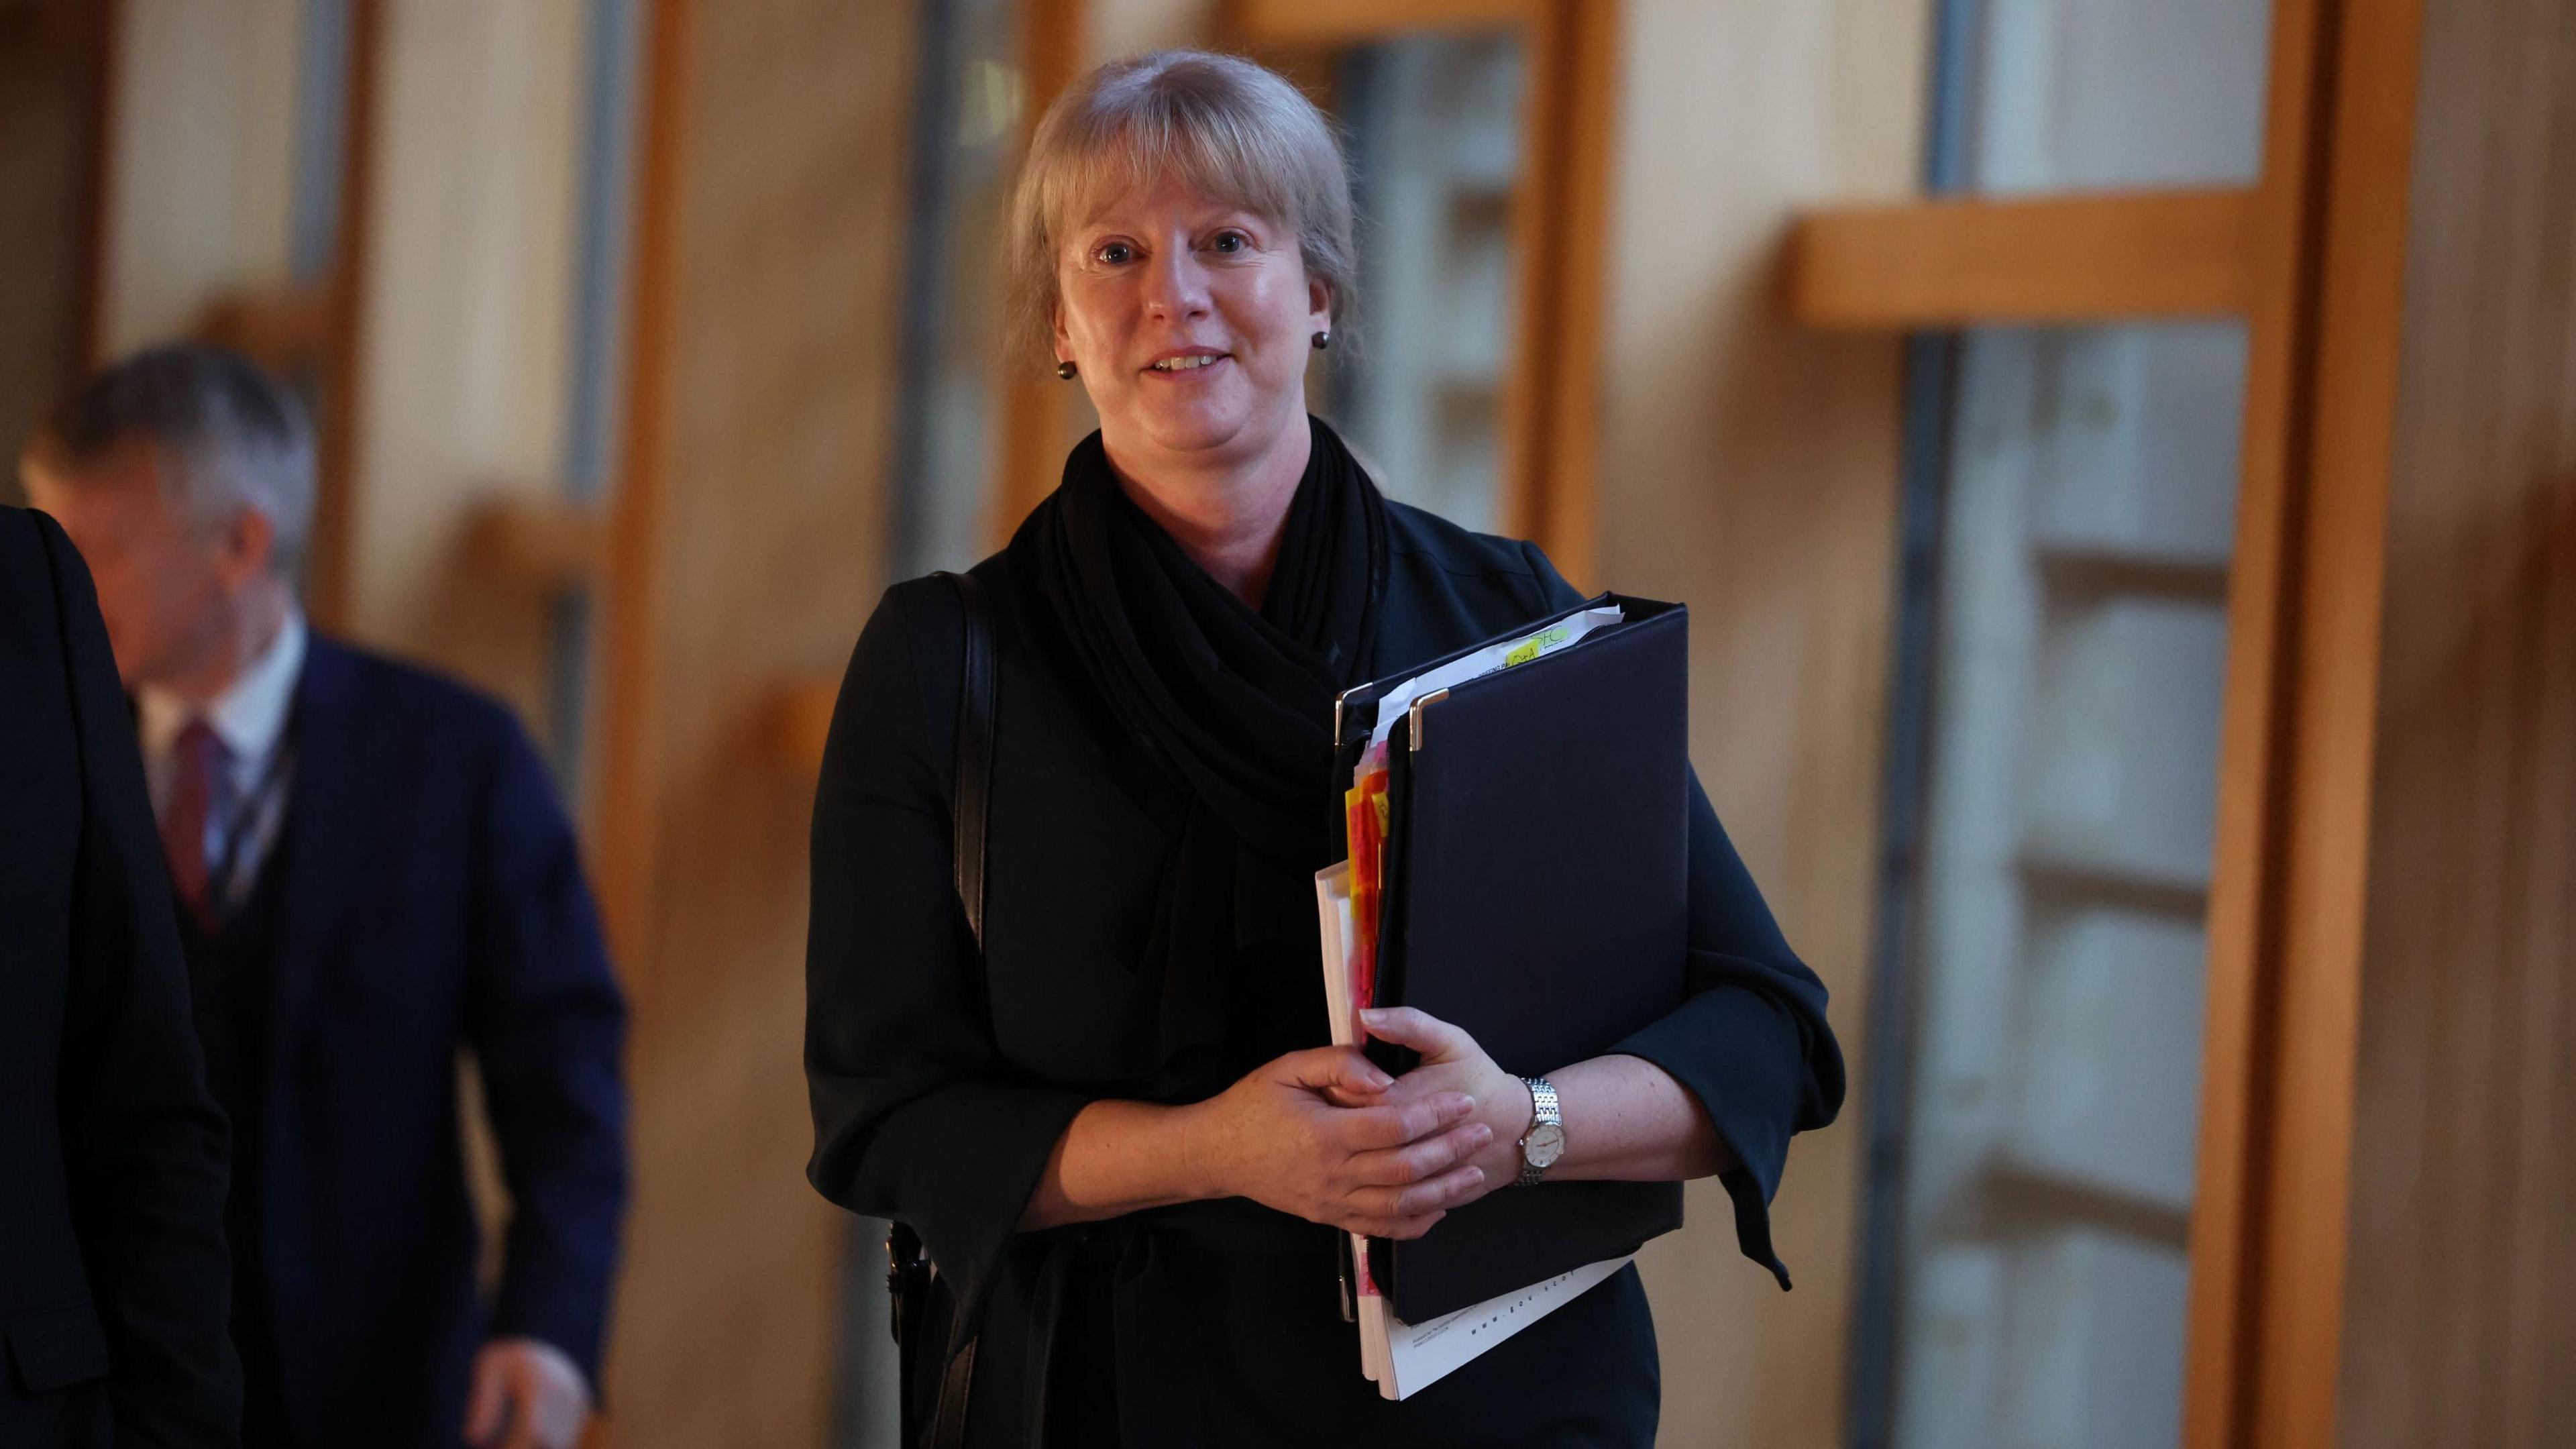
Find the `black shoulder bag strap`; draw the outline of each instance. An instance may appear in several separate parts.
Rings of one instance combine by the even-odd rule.
[[[997,639],[983,583],[967,573],[942,573],[957,590],[965,625],[951,806],[954,884],[980,958],[984,937],[985,855],[997,701]],[[907,1445],[921,1444],[918,1405],[914,1403],[912,1363],[925,1345],[917,1341],[928,1326],[923,1313],[933,1271],[915,1232],[905,1224],[891,1224],[887,1242],[894,1337],[899,1345],[902,1435]],[[962,1449],[977,1340],[971,1336],[943,1368],[928,1441],[930,1449]]]

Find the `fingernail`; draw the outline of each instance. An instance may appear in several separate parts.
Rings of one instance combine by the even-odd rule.
[[[1383,1090],[1393,1085],[1393,1079],[1381,1071],[1372,1070],[1365,1079],[1372,1088],[1379,1090]]]
[[[1455,1094],[1450,1099],[1450,1111],[1452,1116],[1464,1116],[1473,1112],[1475,1104],[1472,1098],[1462,1094]]]
[[[1478,1145],[1488,1144],[1492,1139],[1492,1128],[1483,1124],[1475,1124],[1470,1129],[1469,1133],[1471,1141]]]
[[[1384,1009],[1374,1008],[1364,1008],[1360,1013],[1362,1020],[1373,1024],[1383,1020],[1387,1014]]]

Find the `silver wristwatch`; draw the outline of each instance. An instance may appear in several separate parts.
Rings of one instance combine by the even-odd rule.
[[[1565,1137],[1556,1090],[1546,1078],[1523,1078],[1532,1098],[1534,1118],[1528,1130],[1518,1143],[1523,1164],[1515,1185],[1525,1187],[1539,1184],[1548,1169],[1561,1159],[1565,1146]]]

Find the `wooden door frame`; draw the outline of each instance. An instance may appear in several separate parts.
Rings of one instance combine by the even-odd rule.
[[[985,527],[991,547],[1001,549],[1030,510],[1056,486],[1062,468],[1063,382],[1035,370],[1016,344],[1004,347],[993,374],[1002,422],[999,451]],[[1014,181],[1037,121],[1083,67],[1088,0],[1022,0],[1020,38],[1023,109],[1018,151],[1009,168]]]
[[[127,0],[101,0],[92,14],[96,48],[86,185],[82,222],[83,271],[78,283],[79,371],[84,376],[105,364],[107,249],[110,233],[115,120],[119,111],[120,55],[127,18]]]
[[[1991,201],[1959,198],[1823,211],[1801,219],[1787,240],[1787,309],[1810,327],[1903,331],[1991,322],[2060,325],[2179,316],[2238,316],[2247,323],[2249,348],[2219,765],[2184,1391],[2183,1442],[2195,1449],[2324,1449],[2335,1437],[2382,577],[2422,0],[2274,0],[2262,175],[2255,187]]]

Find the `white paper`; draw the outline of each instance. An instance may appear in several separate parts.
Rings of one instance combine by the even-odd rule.
[[[1384,1314],[1389,1372],[1379,1381],[1382,1397],[1397,1400],[1411,1396],[1606,1280],[1632,1260],[1625,1257],[1591,1264],[1422,1324],[1406,1324],[1394,1318],[1384,1299],[1371,1300]]]
[[[1395,720],[1404,715],[1416,699],[1568,647],[1593,630],[1621,621],[1623,614],[1617,605],[1606,605],[1586,610],[1532,633],[1494,644],[1466,657],[1405,681],[1381,697],[1370,742],[1373,747],[1388,740]]]
[[[1357,925],[1350,890],[1351,867],[1346,860],[1316,872],[1322,966],[1332,1042],[1345,1047],[1357,1044],[1356,1000],[1349,962],[1356,949]],[[1354,1280],[1355,1312],[1360,1329],[1363,1373],[1383,1388],[1390,1376],[1387,1325],[1389,1318],[1383,1299],[1374,1294],[1360,1294]],[[1360,1262],[1365,1260],[1367,1241],[1363,1234],[1351,1233],[1351,1251]]]
[[[1324,984],[1332,1042],[1336,1045],[1352,1045],[1357,1042],[1354,991],[1348,962],[1356,952],[1357,928],[1351,893],[1350,863],[1345,860],[1316,873]]]

